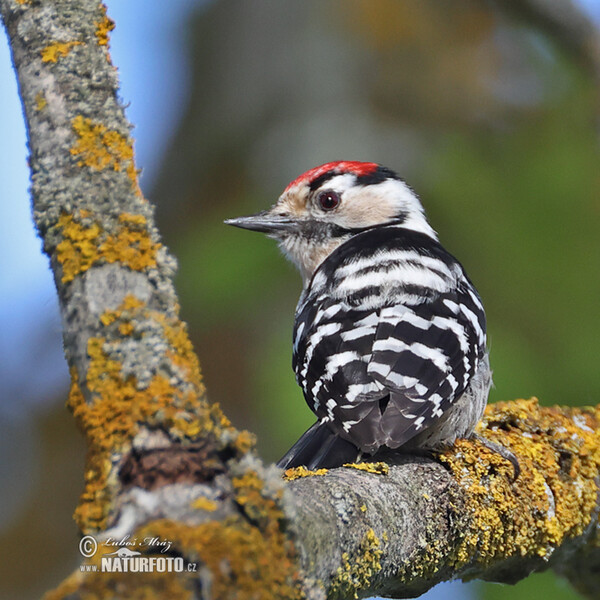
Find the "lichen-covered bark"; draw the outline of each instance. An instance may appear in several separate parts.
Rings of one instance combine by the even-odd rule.
[[[233,429],[218,408],[207,404],[197,362],[178,311],[172,280],[175,263],[159,239],[151,208],[138,187],[130,130],[117,96],[117,78],[107,50],[112,23],[97,0],[0,0],[0,12],[10,39],[29,136],[34,216],[53,270],[63,316],[65,351],[73,379],[68,403],[89,444],[84,490],[75,516],[83,534],[94,534],[102,546],[85,564],[97,567],[104,552],[111,552],[110,538],[163,539],[173,543],[169,553],[198,568],[179,573],[97,573],[77,570],[47,598],[167,597],[172,598],[343,598],[383,594],[406,598],[450,577],[479,577],[499,581],[516,581],[533,570],[555,566],[593,598],[597,596],[598,518],[599,433],[595,409],[540,409],[536,401],[520,401],[488,408],[481,433],[510,448],[519,459],[522,475],[511,483],[512,467],[480,444],[463,440],[436,459],[387,457],[387,461],[312,473],[297,469],[286,473],[287,482],[277,468],[266,466],[254,455],[252,435]],[[156,550],[140,547],[146,557]]]
[[[108,52],[108,34],[113,26],[101,3],[90,1],[2,1],[2,18],[8,31],[26,119],[29,142],[34,219],[52,266],[63,318],[65,354],[73,377],[69,403],[90,444],[85,490],[76,516],[83,532],[92,532],[105,528],[114,512],[114,502],[120,490],[118,471],[123,458],[134,448],[143,449],[155,443],[192,443],[201,429],[211,428],[216,439],[228,428],[224,418],[206,404],[197,361],[181,321],[172,282],[175,262],[161,242],[153,218],[153,211],[138,187],[130,129],[117,95],[118,80]],[[167,433],[163,440],[148,432],[156,428]]]
[[[383,470],[375,467],[372,474],[348,468],[302,477],[305,473],[294,471],[285,496],[303,555],[304,566],[315,581],[326,582],[330,593],[345,597],[381,594],[397,597],[416,597],[438,582],[451,578],[478,578],[512,584],[534,571],[555,567],[590,597],[597,597],[598,574],[592,570],[598,557],[598,480],[600,456],[597,409],[542,408],[534,398],[489,406],[479,429],[482,435],[511,449],[519,461],[522,471],[515,482],[511,463],[476,442],[463,440],[438,457],[438,462],[407,457]],[[306,528],[304,523],[320,523],[318,528]],[[588,582],[584,584],[581,572],[587,573]]]

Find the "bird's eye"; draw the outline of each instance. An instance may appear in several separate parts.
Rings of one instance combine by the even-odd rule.
[[[339,194],[333,191],[324,191],[319,194],[317,199],[319,205],[323,210],[328,211],[333,210],[338,207],[341,201]]]

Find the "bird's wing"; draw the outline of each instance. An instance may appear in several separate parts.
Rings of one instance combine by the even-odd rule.
[[[466,389],[485,351],[485,323],[481,303],[469,283],[431,298],[424,302],[416,304],[399,304],[381,309],[370,360],[367,369],[368,374],[390,392],[390,399],[381,422],[382,431],[388,438],[386,445],[393,447],[401,446],[417,434],[432,425]]]
[[[325,296],[307,305],[297,315],[294,337],[293,365],[298,383],[302,387],[307,403],[319,418],[334,418],[334,407],[352,405],[356,406],[366,400],[376,398],[386,393],[383,385],[375,381],[367,372],[367,365],[379,321],[377,311],[358,311],[333,298]]]

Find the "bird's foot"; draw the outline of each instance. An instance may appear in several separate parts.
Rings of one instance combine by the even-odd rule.
[[[513,475],[512,482],[516,481],[520,474],[521,470],[519,462],[517,458],[509,449],[476,433],[473,433],[470,438],[479,442],[491,451],[496,453],[509,462],[510,462],[514,470]]]

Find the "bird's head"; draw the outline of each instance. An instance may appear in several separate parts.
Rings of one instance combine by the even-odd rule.
[[[308,171],[289,184],[272,208],[254,215],[227,220],[227,224],[264,233],[277,240],[284,253],[298,266],[306,285],[321,262],[339,246],[354,236],[369,229],[386,226],[398,226],[423,233],[437,240],[436,234],[427,221],[423,208],[417,196],[400,177],[390,170],[375,163],[351,161],[338,161],[324,164]]]

